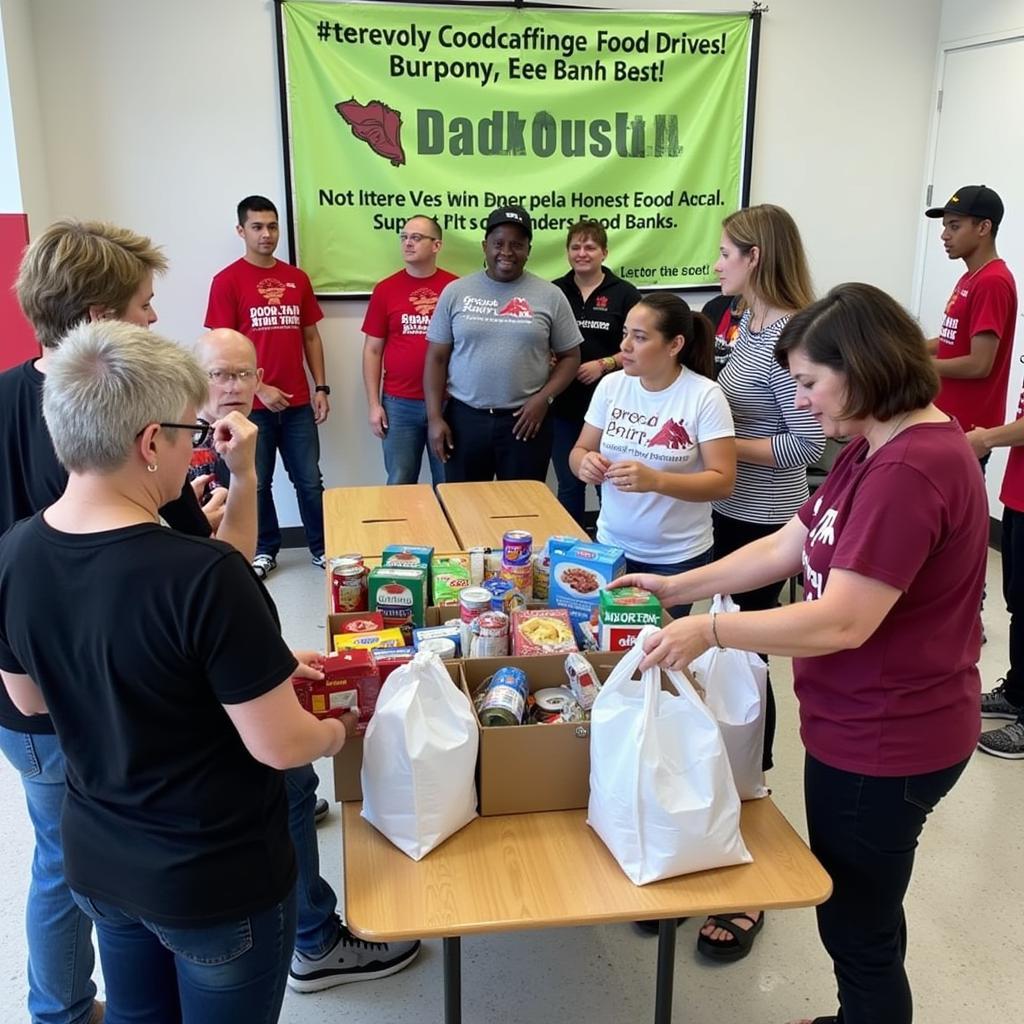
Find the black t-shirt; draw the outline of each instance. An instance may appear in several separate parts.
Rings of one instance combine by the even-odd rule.
[[[56,501],[67,485],[67,473],[57,459],[42,413],[41,401],[44,376],[35,367],[33,360],[0,373],[0,449],[6,465],[6,473],[0,475],[0,535],[17,521],[32,515]],[[190,486],[185,484],[180,497],[159,510],[165,521],[175,529],[193,536],[210,537],[210,528]],[[22,716],[14,706],[4,688],[0,686],[0,726],[23,733],[54,733],[48,716]]]
[[[553,282],[567,297],[583,338],[580,353],[581,363],[614,355],[620,351],[625,318],[630,309],[642,298],[641,293],[630,283],[621,279],[605,266],[603,281],[584,302],[572,271]],[[555,398],[551,411],[560,417],[578,421],[581,427],[597,384],[587,385],[574,379],[565,390]]]
[[[742,318],[741,297],[722,294],[712,299],[704,305],[702,312],[711,322],[715,331],[714,376],[716,380],[730,358],[739,333],[739,325]]]
[[[222,542],[192,538],[153,523],[80,536],[53,530],[39,514],[14,526],[0,541],[0,669],[29,675],[42,689],[66,758],[67,791],[61,826],[66,878],[73,889],[170,927],[211,924],[257,912],[283,899],[296,879],[295,856],[289,837],[283,774],[252,759],[222,706],[261,697],[292,674],[296,661],[281,637],[275,607],[242,555]]]

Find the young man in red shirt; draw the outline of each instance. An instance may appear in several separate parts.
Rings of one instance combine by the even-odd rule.
[[[373,290],[362,327],[365,337],[363,352],[363,374],[372,433],[381,439],[388,484],[414,484],[418,481],[423,452],[427,451],[433,485],[444,482],[444,466],[428,445],[426,408],[423,387],[423,373],[427,349],[426,330],[442,289],[457,276],[437,267],[437,257],[442,245],[442,231],[436,219],[419,214],[407,220],[398,236],[405,268],[379,282]]]
[[[926,217],[943,219],[942,243],[950,260],[963,260],[966,268],[948,301],[939,335],[929,343],[942,384],[936,405],[959,422],[964,431],[1001,425],[1005,418],[1007,388],[1017,309],[1016,284],[1004,261],[998,257],[994,241],[1005,209],[998,193],[984,185],[968,185],[955,192],[944,206],[927,210]]]
[[[330,389],[326,383],[323,346],[317,325],[323,316],[306,273],[273,257],[280,237],[277,209],[271,201],[261,196],[250,196],[239,202],[237,231],[245,245],[245,255],[217,274],[212,281],[205,323],[208,329],[232,328],[252,340],[263,372],[250,418],[259,429],[256,459],[258,486],[258,542],[253,568],[262,579],[275,568],[282,537],[271,491],[278,449],[297,495],[299,511],[314,566],[324,567],[323,487],[319,464],[318,426],[328,418]],[[306,367],[315,385],[311,392]]]

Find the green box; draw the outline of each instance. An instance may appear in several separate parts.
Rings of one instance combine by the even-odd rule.
[[[425,625],[424,617],[427,604],[427,570],[423,568],[403,568],[383,566],[371,569],[368,580],[368,598],[369,610],[379,612],[384,620],[385,627],[411,628]]]

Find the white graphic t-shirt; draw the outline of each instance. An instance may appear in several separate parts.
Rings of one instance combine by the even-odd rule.
[[[735,435],[728,399],[716,383],[685,368],[672,386],[657,392],[646,391],[639,378],[618,371],[600,379],[585,420],[602,431],[600,453],[611,461],[640,460],[659,472],[696,473],[705,470],[698,444]],[[628,493],[610,484],[602,487],[597,540],[621,548],[634,560],[670,565],[699,555],[712,547],[711,503],[687,502],[656,493]]]

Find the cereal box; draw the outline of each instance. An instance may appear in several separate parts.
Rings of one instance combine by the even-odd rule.
[[[433,604],[439,606],[458,605],[460,591],[470,585],[470,564],[469,555],[437,555],[431,559],[430,568],[431,587]]]
[[[382,565],[406,568],[429,568],[434,552],[433,547],[405,545],[387,545],[382,554]]]
[[[578,542],[564,551],[556,550],[551,557],[549,584],[549,602],[553,607],[567,609],[574,626],[588,620],[597,622],[599,592],[612,580],[625,572],[625,556],[622,550],[614,547],[583,542]]]
[[[367,651],[345,651],[340,653],[326,656],[322,665],[324,680],[314,680],[293,678],[293,685],[300,704],[308,711],[320,718],[338,717],[357,706],[360,711],[357,732],[364,732],[375,708],[381,684],[380,675],[372,655]]]
[[[646,625],[661,626],[662,608],[657,598],[648,591],[637,587],[601,590],[599,597],[599,643],[601,649],[616,652],[624,652],[632,648],[641,629]]]
[[[520,609],[511,614],[512,656],[528,656],[549,654],[570,653],[578,650],[568,612],[564,609],[551,608],[547,609]]]
[[[370,570],[368,582],[368,596],[369,610],[381,613],[386,628],[424,626],[424,617],[427,604],[427,570],[423,568],[405,568],[389,566],[381,566]]]
[[[334,641],[335,652],[346,650],[370,650],[380,647],[400,647],[405,646],[405,641],[401,630],[397,628],[388,628],[381,630],[359,633],[342,633],[335,635]]]

